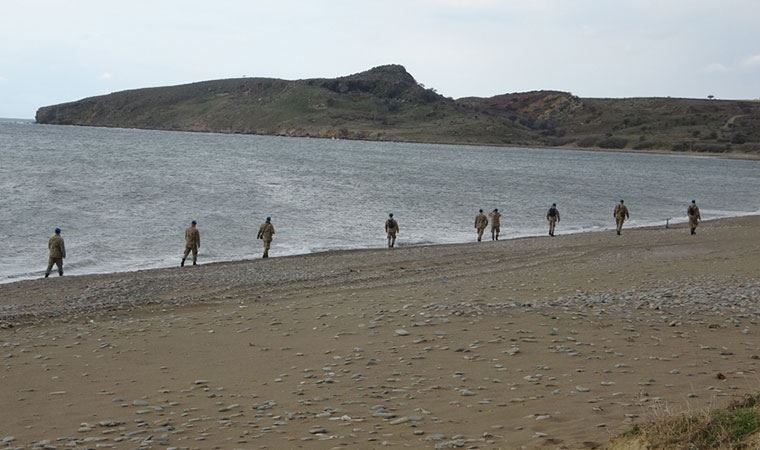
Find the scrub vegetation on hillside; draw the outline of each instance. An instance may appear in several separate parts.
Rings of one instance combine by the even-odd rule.
[[[723,153],[727,152],[760,153],[760,101],[665,98],[640,98],[618,99],[580,98],[567,92],[549,91],[504,94],[488,98],[469,97],[454,100],[421,85],[400,65],[386,65],[357,74],[331,79],[286,80],[263,78],[245,78],[208,81],[176,86],[129,90],[38,109],[36,120],[40,123],[173,130],[373,140],[395,140],[442,143],[543,146],[567,146],[589,148],[655,150]]]

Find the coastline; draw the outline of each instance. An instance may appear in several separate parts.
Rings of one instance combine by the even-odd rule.
[[[693,237],[684,226],[625,229],[622,236],[604,232],[490,242],[331,252],[126,273],[55,278],[0,285],[1,398],[9,407],[0,411],[0,436],[12,437],[14,447],[50,441],[72,446],[134,446],[311,448],[448,447],[602,448],[608,440],[662,409],[675,410],[721,404],[758,390],[760,297],[760,216],[705,221]]]
[[[182,279],[190,276],[192,270],[207,270],[213,272],[222,272],[229,269],[251,272],[266,264],[274,263],[287,267],[310,267],[314,260],[332,259],[337,262],[370,259],[392,258],[412,253],[418,257],[436,259],[441,253],[450,254],[465,251],[476,254],[480,252],[490,253],[498,252],[505,247],[518,246],[547,248],[552,242],[571,239],[593,243],[605,238],[615,238],[614,227],[597,230],[588,230],[571,233],[559,233],[553,238],[543,235],[520,236],[496,241],[443,243],[398,245],[393,250],[381,245],[375,247],[325,250],[309,253],[275,256],[268,259],[256,258],[205,262],[193,267],[180,268],[175,265],[124,271],[78,274],[56,277],[54,273],[50,279],[35,277],[0,284],[0,323],[16,317],[27,317],[34,321],[48,319],[47,313],[34,312],[30,314],[19,311],[9,316],[9,307],[23,306],[12,302],[13,294],[23,294],[26,289],[46,291],[49,283],[54,281],[88,287],[88,283],[107,281],[116,284],[125,284],[134,278],[153,279],[178,276]],[[635,227],[624,227],[623,235],[634,233],[638,235],[652,233],[683,234],[687,224],[686,220],[672,223],[668,229],[661,225],[648,224]],[[742,216],[711,219],[700,221],[700,229],[707,227],[722,227],[746,220],[760,225],[760,214],[750,213]],[[96,313],[101,309],[106,311],[113,307],[120,309],[121,305],[117,302],[107,302],[94,308],[91,312]],[[332,269],[343,272],[350,269],[351,263],[343,263]],[[65,316],[65,309],[53,311],[49,318]],[[195,303],[186,299],[178,303],[186,305]],[[279,284],[279,280],[268,284]],[[131,302],[130,307],[139,305]]]
[[[731,152],[727,153],[703,152],[688,151],[680,152],[662,149],[645,149],[639,150],[630,148],[618,149],[608,149],[596,147],[589,148],[572,146],[552,146],[540,144],[521,144],[487,143],[448,141],[427,141],[419,140],[385,139],[336,138],[308,135],[266,134],[214,131],[187,130],[156,128],[130,128],[102,125],[85,125],[73,124],[67,125],[40,123],[33,120],[30,122],[35,125],[56,126],[65,126],[103,128],[129,130],[180,132],[210,134],[260,136],[285,138],[339,140],[365,142],[378,142],[458,146],[487,147],[506,149],[518,148],[523,149],[553,149],[560,150],[639,154],[697,156],[724,159],[749,160],[760,160],[760,153]]]
[[[299,253],[279,255],[275,255],[271,258],[289,258],[313,255],[329,255],[347,252],[383,251],[387,250],[381,238],[378,245],[362,247],[320,250],[306,253]],[[70,274],[70,268],[66,277],[82,277],[100,275],[115,275],[176,268],[174,266],[160,265],[156,264],[132,269],[113,271],[107,270]],[[406,243],[399,241],[398,248],[419,248],[443,246],[444,247],[477,244],[473,241],[434,243]],[[558,232],[557,236],[565,236],[592,233],[603,233],[615,230],[613,225],[600,228],[592,228],[569,231]],[[203,266],[232,263],[242,263],[255,261],[262,258],[255,257],[240,259],[216,259],[201,261],[199,265]],[[11,278],[0,280],[0,286],[28,281],[41,280],[43,272],[32,275],[21,275]],[[703,220],[699,223],[706,223],[736,218],[760,216],[760,211],[736,215],[718,217]],[[631,230],[642,229],[657,229],[664,228],[665,222],[655,224],[650,221],[644,224],[633,226],[629,225],[625,228]],[[502,237],[501,241],[544,238],[545,234],[529,234],[516,235],[512,237]],[[670,223],[670,227],[674,228],[687,223],[688,218],[674,218]]]

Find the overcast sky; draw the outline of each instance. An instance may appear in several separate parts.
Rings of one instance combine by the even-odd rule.
[[[340,76],[391,63],[403,64],[418,81],[449,97],[490,96],[502,93],[543,89],[565,90],[584,97],[677,96],[758,99],[760,88],[760,0],[248,0],[0,0],[0,117],[32,118],[37,107],[125,89],[243,76],[277,77],[287,79]]]

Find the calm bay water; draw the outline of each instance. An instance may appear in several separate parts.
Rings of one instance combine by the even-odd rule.
[[[270,214],[277,230],[271,256],[278,256],[326,250],[385,246],[383,224],[388,212],[394,212],[400,223],[399,245],[474,241],[473,219],[479,207],[488,211],[497,206],[504,214],[501,231],[504,238],[546,234],[545,212],[556,201],[563,217],[557,234],[612,228],[613,205],[623,197],[631,212],[630,226],[662,224],[668,219],[683,220],[687,203],[696,198],[704,218],[744,215],[760,212],[760,161],[743,161],[680,155],[654,155],[539,149],[514,149],[398,143],[383,143],[39,125],[22,121],[0,120],[0,238],[4,251],[0,261],[0,283],[42,275],[47,261],[47,240],[55,226],[62,227],[67,246],[66,268],[69,275],[130,270],[178,265],[184,242],[184,228],[195,218],[202,235],[200,263],[260,257],[261,244],[255,239],[259,224]]]

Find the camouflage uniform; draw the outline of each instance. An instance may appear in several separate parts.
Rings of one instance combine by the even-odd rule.
[[[696,234],[696,229],[701,219],[699,208],[694,201],[687,209],[687,213],[689,221],[690,231],[692,235]]]
[[[617,234],[620,235],[625,220],[629,218],[629,213],[627,207],[622,203],[617,204],[613,212],[613,216],[615,217],[617,229]]]
[[[547,213],[546,217],[549,223],[549,235],[554,236],[556,224],[560,221],[560,214],[556,206],[552,206]]]
[[[63,260],[66,256],[66,253],[64,241],[60,234],[56,233],[50,238],[48,243],[49,257],[48,265],[45,273],[45,277],[49,276],[54,265],[57,265],[59,276],[63,276]]]
[[[482,211],[476,216],[474,225],[477,231],[477,240],[480,242],[485,229],[489,222],[487,217]]]
[[[266,222],[261,225],[258,233],[257,238],[262,240],[264,245],[264,249],[263,258],[269,258],[268,252],[271,246],[271,243],[273,239],[273,235],[275,234],[275,228],[268,219]]]
[[[502,214],[497,210],[495,210],[488,215],[491,219],[491,226],[492,240],[498,240],[500,231],[500,221]]]
[[[184,266],[185,261],[190,253],[192,251],[192,257],[193,265],[197,265],[197,257],[198,251],[200,244],[200,235],[196,225],[192,225],[186,229],[185,234],[186,244],[184,253],[181,262],[181,266]]]
[[[395,245],[396,235],[400,230],[398,223],[393,217],[389,217],[385,223],[385,232],[387,233],[388,243],[388,248],[393,248]]]

